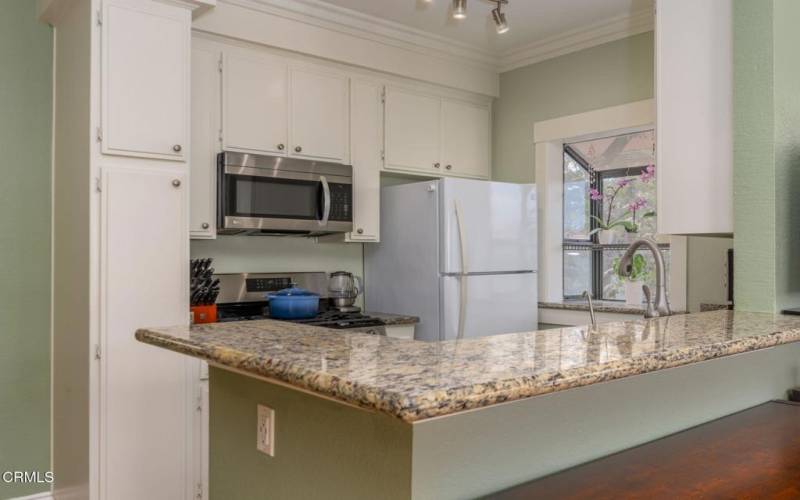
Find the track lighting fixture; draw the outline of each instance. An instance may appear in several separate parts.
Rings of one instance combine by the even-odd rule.
[[[503,34],[510,30],[506,19],[506,15],[501,10],[503,5],[508,4],[508,0],[483,0],[497,4],[496,6],[491,12],[492,17],[498,34]],[[452,16],[454,19],[461,20],[466,18],[467,14],[467,0],[452,0]],[[430,3],[433,0],[423,0]]]

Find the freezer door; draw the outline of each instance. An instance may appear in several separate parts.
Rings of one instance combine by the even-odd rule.
[[[467,272],[476,273],[537,270],[537,209],[535,185],[529,185],[460,179],[445,179],[440,182],[440,211],[442,219],[441,248],[441,270],[442,274]],[[462,254],[462,240],[465,248]],[[466,271],[462,261],[466,261]]]
[[[443,303],[441,325],[441,330],[444,340],[457,339],[463,298],[464,339],[506,333],[533,331],[537,329],[538,321],[537,273],[516,273],[510,274],[456,276],[443,276],[441,285]],[[464,290],[461,285],[461,279],[465,280]]]

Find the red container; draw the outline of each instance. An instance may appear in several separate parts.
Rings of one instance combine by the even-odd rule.
[[[215,303],[211,305],[193,306],[190,308],[193,315],[192,324],[198,324],[213,323],[217,322],[217,307]]]

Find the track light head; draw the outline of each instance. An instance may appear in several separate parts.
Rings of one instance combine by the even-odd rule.
[[[466,0],[453,0],[453,10],[452,15],[454,19],[465,19],[467,15],[467,9]]]
[[[505,33],[509,31],[509,27],[506,18],[505,14],[500,10],[500,3],[498,3],[498,6],[492,10],[492,15],[496,28],[497,33],[501,34]]]

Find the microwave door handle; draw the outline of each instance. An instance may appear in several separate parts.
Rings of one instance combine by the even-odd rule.
[[[323,213],[322,218],[319,222],[320,226],[327,226],[330,213],[331,203],[330,188],[327,180],[325,176],[319,176],[323,191]]]

